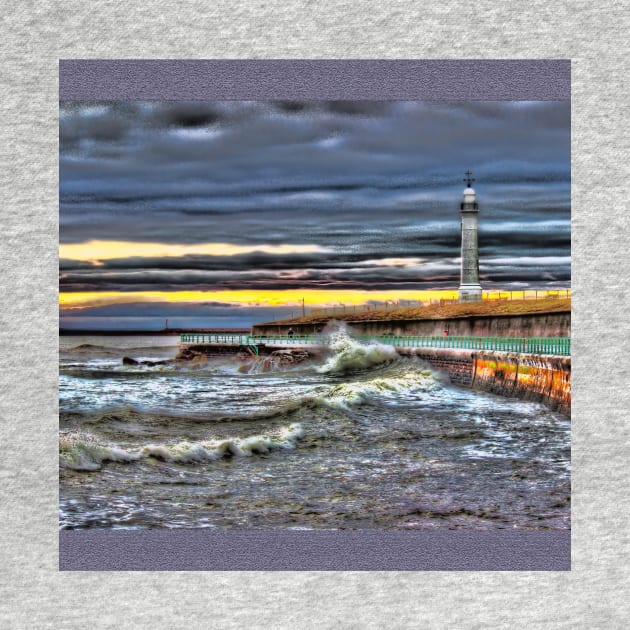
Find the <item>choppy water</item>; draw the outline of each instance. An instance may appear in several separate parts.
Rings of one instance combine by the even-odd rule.
[[[331,355],[286,371],[239,374],[236,359],[212,360],[204,367],[122,366],[122,356],[151,360],[173,358],[177,352],[176,337],[62,337],[60,343],[60,526],[64,528],[137,528],[176,527],[332,529],[355,528],[404,529],[431,528],[570,528],[570,421],[536,403],[507,399],[457,388],[417,359],[399,357],[388,346],[362,345],[340,332]]]

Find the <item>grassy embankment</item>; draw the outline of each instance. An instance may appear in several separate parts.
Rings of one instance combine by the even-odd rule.
[[[547,298],[538,300],[490,300],[486,301],[448,304],[437,304],[420,307],[407,307],[382,309],[374,308],[368,311],[340,313],[332,315],[317,315],[273,321],[267,324],[313,324],[324,323],[332,319],[342,321],[371,321],[404,320],[445,319],[474,316],[519,315],[529,314],[571,312],[571,298]]]

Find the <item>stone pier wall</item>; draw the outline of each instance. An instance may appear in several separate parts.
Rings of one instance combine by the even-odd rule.
[[[523,315],[471,316],[441,319],[389,320],[376,320],[350,321],[346,323],[350,330],[359,334],[379,335],[390,334],[400,336],[408,335],[425,336],[442,336],[446,331],[451,336],[489,336],[512,337],[570,337],[571,312],[559,313],[543,313]],[[302,324],[279,324],[273,323],[258,324],[253,327],[253,334],[286,335],[291,328],[295,334],[313,334],[319,332],[326,326],[326,322]]]
[[[474,354],[474,370],[472,384],[474,389],[492,392],[501,395],[542,402],[548,406],[568,415],[571,407],[571,358],[514,354],[494,352],[486,352]]]
[[[474,361],[471,351],[461,350],[409,348],[402,348],[397,350],[400,355],[413,355],[425,361],[436,370],[444,373],[448,375],[452,383],[464,387],[470,387],[472,383],[474,371]]]
[[[515,354],[499,352],[477,352],[443,349],[412,349],[398,349],[400,354],[414,355],[424,360],[436,370],[447,374],[454,384],[504,396],[540,402],[569,416],[571,407],[571,360],[567,357],[558,357]]]

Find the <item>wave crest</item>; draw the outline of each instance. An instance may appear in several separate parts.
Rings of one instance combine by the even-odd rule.
[[[345,409],[351,406],[364,404],[374,400],[397,399],[399,394],[405,394],[430,390],[437,386],[433,372],[427,369],[420,369],[411,371],[392,377],[383,377],[361,382],[345,383],[334,386],[321,400],[324,405]]]
[[[300,424],[292,424],[287,427],[282,427],[276,436],[256,435],[245,438],[229,438],[197,442],[181,442],[174,444],[149,444],[133,450],[127,450],[119,447],[100,444],[92,435],[75,432],[69,432],[61,435],[59,441],[59,451],[60,467],[80,471],[99,471],[105,462],[131,462],[143,459],[154,458],[162,461],[181,464],[207,462],[229,457],[250,457],[254,455],[263,455],[276,450],[290,450],[295,448],[298,441],[304,438],[304,432]]]
[[[341,325],[329,334],[329,346],[333,353],[317,371],[321,373],[345,373],[369,368],[378,365],[398,360],[399,356],[393,347],[376,342],[370,343],[362,343],[351,337],[345,325]]]
[[[92,435],[75,432],[69,432],[61,435],[59,439],[59,455],[60,467],[74,470],[93,471],[100,470],[105,461],[121,462],[130,462],[139,459],[140,455],[121,448],[100,444]]]

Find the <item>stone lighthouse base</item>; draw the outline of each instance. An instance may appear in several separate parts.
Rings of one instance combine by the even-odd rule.
[[[461,285],[459,288],[459,301],[463,302],[482,301],[482,288],[479,284],[474,285],[470,285]]]

